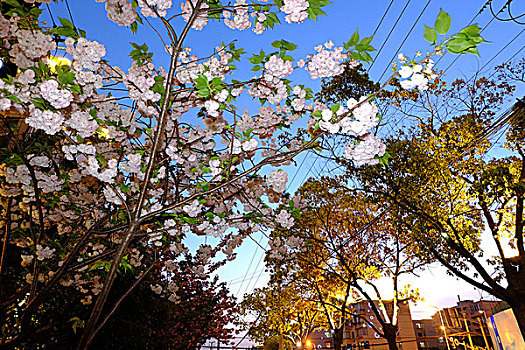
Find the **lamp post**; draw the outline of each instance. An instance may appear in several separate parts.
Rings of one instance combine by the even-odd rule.
[[[466,316],[464,311],[462,311],[463,320],[465,324],[466,329],[469,341],[471,348],[474,349],[473,341],[470,332],[469,327],[467,321]]]
[[[443,318],[441,313],[441,309],[440,309],[437,307],[432,305],[428,305],[435,308],[439,311],[438,312],[441,324],[440,328],[444,333],[445,341],[447,346],[447,350],[450,350],[450,347],[446,330],[446,326],[444,325]]]

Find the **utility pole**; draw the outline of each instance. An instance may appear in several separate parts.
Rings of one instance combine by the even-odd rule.
[[[466,316],[464,312],[462,312],[463,319],[465,323],[466,329],[468,336],[470,345],[473,350],[474,348],[474,346],[470,332],[466,318]]]
[[[484,325],[483,327],[484,322],[486,325],[486,319],[485,317],[485,321],[482,322],[482,316],[484,315],[484,311],[480,311],[480,313],[482,313],[478,318],[478,322],[479,322],[485,345],[486,349],[488,350],[492,350],[489,345],[487,340],[486,335],[484,331]]]
[[[438,313],[440,318],[441,324],[441,329],[443,330],[446,343],[447,347],[447,350],[450,350],[450,347],[447,334],[446,331],[446,326],[444,325],[442,316],[441,311],[442,310],[438,309]]]

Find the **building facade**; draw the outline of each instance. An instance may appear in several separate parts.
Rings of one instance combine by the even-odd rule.
[[[443,350],[447,349],[445,340],[444,336],[440,336],[438,332],[439,326],[436,327],[435,323],[433,319],[423,319],[419,320],[413,320],[414,329],[416,338],[416,343],[419,350]]]
[[[459,300],[456,306],[443,309],[435,313],[432,317],[438,336],[443,337],[447,336],[446,341],[450,342],[452,338],[459,343],[471,345],[481,348],[493,348],[486,321],[488,317],[492,316],[492,310],[500,303],[496,301],[485,301]]]
[[[381,331],[381,326],[376,317],[368,301],[362,301],[351,304],[351,306],[354,310],[354,315],[347,322],[343,334],[343,349],[361,349],[388,350],[388,345],[385,339],[380,337],[380,335],[372,328],[371,324]],[[416,339],[408,303],[401,303],[399,307],[398,321],[399,329],[397,339],[399,350],[417,350]],[[313,349],[333,349],[333,339],[330,332],[321,330],[313,333],[310,337]],[[388,313],[392,315],[392,303],[384,303]],[[374,301],[376,307],[378,307],[378,302]]]

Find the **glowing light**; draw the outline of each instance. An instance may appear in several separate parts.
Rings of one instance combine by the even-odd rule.
[[[110,137],[110,134],[109,136],[110,130],[108,128],[102,127],[97,132],[97,134],[101,137],[107,139],[111,138]]]
[[[312,345],[311,341],[309,340],[306,341],[306,346],[308,347]]]
[[[67,58],[63,57],[61,57],[50,56],[46,58],[47,62],[47,64],[50,68],[51,72],[54,73],[56,72],[56,66],[71,66],[72,61]]]
[[[440,327],[441,330],[445,330],[445,326],[443,325],[441,326]]]
[[[0,70],[4,65],[4,63],[2,59],[0,57]]]

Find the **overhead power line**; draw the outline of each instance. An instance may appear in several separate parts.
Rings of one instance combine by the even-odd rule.
[[[493,17],[494,18],[498,20],[503,22],[507,22],[512,21],[520,25],[525,25],[525,22],[519,21],[517,20],[525,16],[525,13],[516,16],[512,13],[511,9],[511,5],[513,1],[514,0],[508,0],[503,7],[498,13],[494,13],[492,6],[492,0],[488,0],[485,4],[485,6],[488,4],[491,13]],[[504,11],[505,7],[507,10],[508,18],[501,17],[500,19],[499,15]]]
[[[428,0],[426,4],[411,27],[409,31],[406,35],[401,43],[395,52],[390,61],[385,67],[384,71],[383,72],[377,81],[381,81],[384,75],[390,67],[393,61],[412,32],[429,5],[431,1],[432,0]]]
[[[509,46],[519,37],[525,32],[525,28],[515,35],[513,39],[512,39],[502,48],[494,55],[493,56],[490,60],[485,63],[479,71],[481,72],[484,69],[498,56]],[[473,75],[468,81],[469,82],[477,76],[477,73]]]
[[[372,68],[384,47],[388,41],[390,37],[397,25],[399,21],[402,17],[404,13],[411,1],[412,0],[408,0],[404,7],[402,11],[395,22],[386,38],[383,42],[371,65],[368,69],[367,72],[369,72]]]

